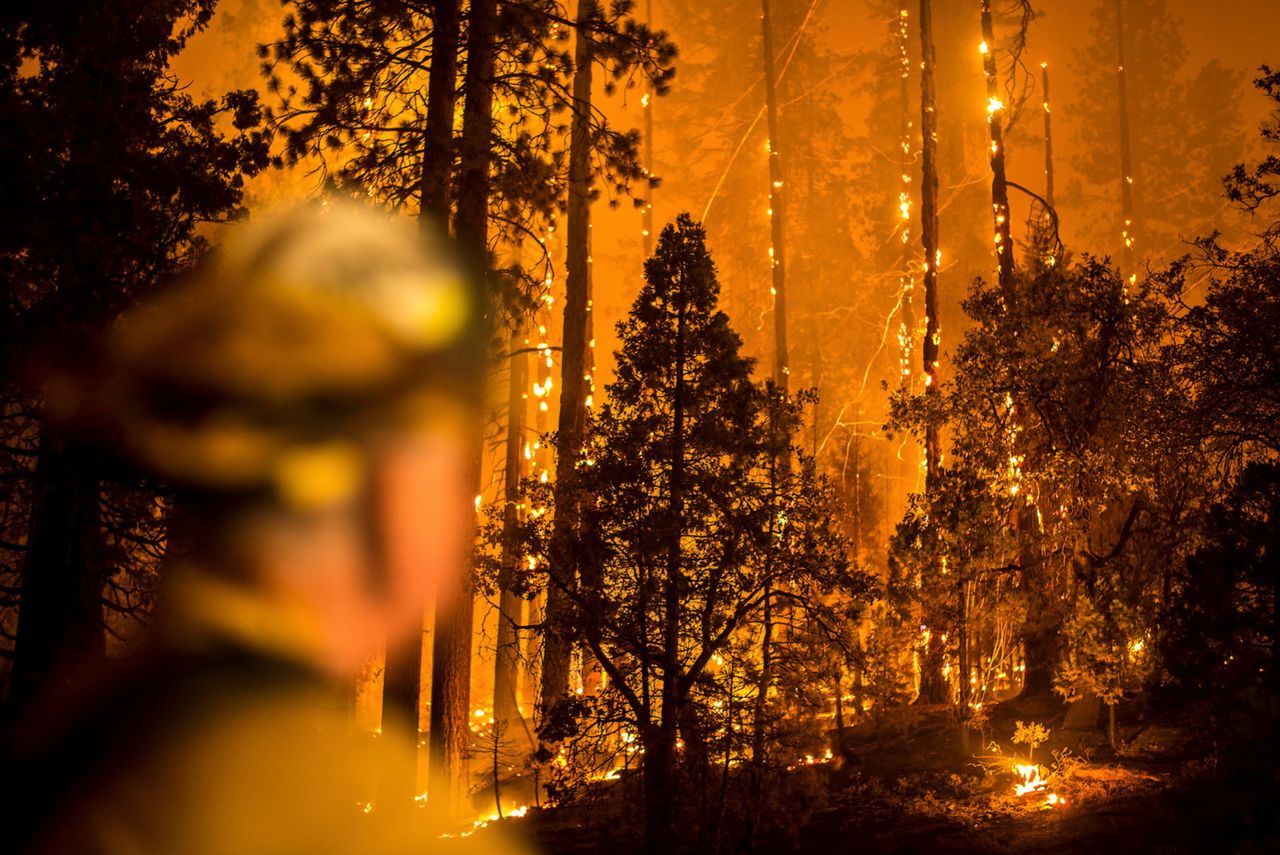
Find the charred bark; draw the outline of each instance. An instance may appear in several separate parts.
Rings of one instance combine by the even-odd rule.
[[[926,396],[936,396],[940,341],[938,287],[939,229],[938,202],[939,181],[937,167],[938,153],[935,70],[936,56],[933,35],[931,0],[921,0],[920,13],[921,61],[921,93],[922,171],[921,204],[925,313],[925,330],[922,353],[925,389]],[[931,423],[926,427],[925,448],[926,472],[926,490],[933,488],[940,460],[940,440],[937,426]]]
[[[496,638],[494,685],[494,717],[497,728],[514,734],[517,721],[524,723],[517,702],[517,688],[519,653],[519,639],[517,629],[520,619],[521,601],[513,589],[513,578],[519,558],[509,540],[504,542],[502,562],[498,583],[500,600]],[[504,481],[504,530],[510,535],[519,520],[520,482],[524,475],[525,405],[528,382],[528,353],[520,352],[521,333],[519,328],[512,336],[508,405],[508,416]]]
[[[459,44],[459,0],[439,0],[435,4],[435,29],[432,36],[433,61],[428,81],[428,99],[422,173],[420,177],[420,229],[425,234],[433,232],[447,234],[450,207],[456,80],[456,61]],[[388,647],[385,660],[383,691],[383,729],[391,750],[402,750],[416,760],[419,740],[422,685],[423,632],[419,631],[401,644]],[[400,778],[383,777],[383,793],[399,805],[412,804],[411,799],[417,795],[416,762],[388,762],[383,775],[404,776]],[[425,628],[426,602],[419,612],[418,627]]]
[[[85,664],[105,656],[105,630],[102,600],[102,536],[99,520],[100,489],[94,457],[86,447],[66,440],[55,430],[46,426],[41,433],[28,533],[9,703],[15,707],[29,703],[53,680],[66,680]]]
[[[983,55],[984,74],[988,99],[988,127],[990,143],[990,155],[989,160],[992,176],[991,194],[994,223],[994,239],[996,251],[998,287],[1007,300],[1013,293],[1015,264],[1012,244],[1003,122],[1007,109],[1002,100],[995,52],[996,48],[990,0],[981,0],[981,26],[984,46]]]
[[[473,593],[469,573],[441,581],[437,591],[432,657],[429,791],[433,805],[442,813],[453,813],[465,792],[469,726]],[[464,83],[464,103],[458,199],[454,225],[460,251],[473,276],[485,280],[489,265],[487,236],[492,148],[493,77],[498,23],[496,0],[476,0],[471,5],[467,50],[468,59]],[[478,494],[481,474],[480,455],[476,449],[472,476]]]
[[[936,53],[934,44],[931,0],[921,0],[919,25],[921,44],[921,125],[922,137],[921,236],[924,259],[925,332],[922,353],[925,396],[937,396],[937,374],[940,342],[937,268],[939,232],[938,219],[937,125],[935,77]],[[924,617],[928,635],[920,657],[920,687],[917,702],[924,704],[945,703],[948,695],[943,673],[943,644],[941,638],[941,621],[926,613]],[[925,428],[926,493],[934,489],[940,461],[940,440],[938,427],[931,422]]]
[[[1052,208],[1055,204],[1055,185],[1054,162],[1049,75],[1046,63],[1042,63],[1042,78],[1044,141],[1045,201]]]
[[[454,120],[456,104],[457,60],[459,45],[460,0],[437,0],[434,4],[434,31],[432,35],[432,58],[429,78],[426,135],[421,185],[420,220],[424,229],[447,231],[450,208],[451,175],[454,152]]]
[[[575,582],[578,570],[575,554],[579,499],[573,478],[586,432],[586,399],[588,392],[591,286],[589,257],[591,178],[591,95],[593,63],[588,30],[596,11],[596,0],[581,0],[578,12],[570,141],[566,276],[561,387],[554,500],[556,509],[550,548],[550,584],[548,588],[540,707],[545,713],[569,691],[571,643],[565,631],[570,619],[571,601],[567,592]]]

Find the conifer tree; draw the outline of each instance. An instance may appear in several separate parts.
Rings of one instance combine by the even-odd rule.
[[[824,504],[810,463],[787,473],[778,465],[798,425],[798,406],[776,390],[751,382],[751,361],[740,354],[740,341],[717,306],[718,287],[702,229],[686,214],[662,232],[655,255],[645,266],[646,280],[627,318],[620,323],[616,378],[588,433],[583,458],[572,474],[572,489],[583,498],[581,536],[576,546],[579,574],[571,581],[552,576],[573,606],[568,623],[557,628],[585,645],[607,675],[608,695],[600,703],[614,703],[644,749],[646,832],[651,848],[662,852],[670,844],[676,807],[677,738],[705,740],[692,712],[713,676],[713,659],[724,660],[731,642],[759,618],[764,601],[782,587],[797,592],[846,588],[854,594],[846,546]],[[542,730],[548,740],[558,736],[562,717],[553,715]],[[534,564],[546,543],[533,533]]]
[[[69,441],[39,415],[39,393],[21,381],[24,363],[38,350],[74,360],[91,330],[200,257],[207,245],[197,226],[240,216],[244,179],[264,169],[269,159],[256,92],[239,90],[205,102],[191,97],[169,66],[191,37],[206,27],[215,9],[212,0],[91,4],[82,8],[25,4],[0,14],[0,99],[6,118],[0,153],[11,168],[0,201],[0,218],[7,224],[0,242],[0,364],[4,366],[6,413],[19,424],[17,456],[34,462],[34,469],[6,485],[6,507],[27,509],[6,543],[21,543],[23,571],[11,698],[22,703],[61,665],[102,654],[106,647],[103,604],[113,599],[103,588],[123,566],[110,566],[124,556],[108,536],[109,526],[138,542],[135,513],[104,503],[104,497],[138,485],[110,483],[97,456]],[[141,503],[149,515],[156,505],[149,499]],[[154,485],[142,489],[154,499]]]

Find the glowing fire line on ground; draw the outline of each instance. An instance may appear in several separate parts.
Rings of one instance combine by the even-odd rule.
[[[1012,771],[1020,778],[1020,782],[1015,782],[1014,787],[1015,796],[1021,797],[1029,793],[1043,793],[1046,797],[1043,807],[1062,807],[1066,805],[1066,800],[1057,794],[1047,791],[1048,781],[1041,775],[1041,767],[1033,763],[1029,764],[1015,763]]]
[[[496,813],[474,820],[471,829],[455,834],[446,833],[438,835],[439,838],[462,838],[469,837],[477,831],[499,820],[524,817],[529,811],[529,805],[522,805],[512,810],[507,812],[500,816]]]

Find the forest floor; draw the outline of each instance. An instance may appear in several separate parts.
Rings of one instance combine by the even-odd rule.
[[[761,821],[750,850],[722,835],[719,852],[883,853],[1280,852],[1280,784],[1277,779],[1275,701],[1243,698],[1228,704],[1193,704],[1161,709],[1138,701],[1118,709],[1118,752],[1107,743],[1104,708],[1095,727],[1064,728],[1065,706],[1048,699],[1018,700],[992,705],[983,734],[971,737],[969,755],[961,752],[957,730],[945,708],[909,708],[878,724],[866,722],[845,729],[831,761],[801,765],[787,773],[771,812],[783,821]],[[638,779],[599,784],[587,798],[572,806],[537,811],[502,824],[549,853],[630,852],[639,849],[641,810]],[[1016,796],[1014,763],[1026,763],[1026,746],[1011,743],[1016,721],[1037,721],[1050,729],[1050,739],[1034,751],[1047,781],[1045,789]],[[681,836],[691,852],[716,849],[704,829],[685,827]]]

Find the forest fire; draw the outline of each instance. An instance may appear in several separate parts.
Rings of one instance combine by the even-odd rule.
[[[787,852],[864,851],[1273,851],[1280,729],[1276,556],[1280,554],[1280,288],[1280,2],[1174,0],[89,0],[5,5],[0,28],[0,761],[14,796],[0,800],[0,852],[217,852]]]
[[[1049,781],[1044,775],[1044,769],[1039,765],[1032,763],[1015,763],[1012,768],[1015,775],[1019,780],[1014,783],[1014,795],[1020,799],[1029,795],[1042,795],[1044,800],[1038,801],[1038,805],[1045,809],[1064,808],[1067,803],[1066,799],[1054,792],[1048,791]]]
[[[469,838],[477,832],[503,820],[524,818],[531,808],[527,805],[521,805],[503,814],[494,813],[472,820],[470,826],[467,830],[454,833],[443,833],[437,836],[442,839],[459,838]]]
[[[1043,791],[1047,785],[1047,781],[1041,776],[1041,767],[1035,764],[1014,764],[1013,770],[1022,780],[1014,785],[1015,795],[1020,797],[1028,793]]]

